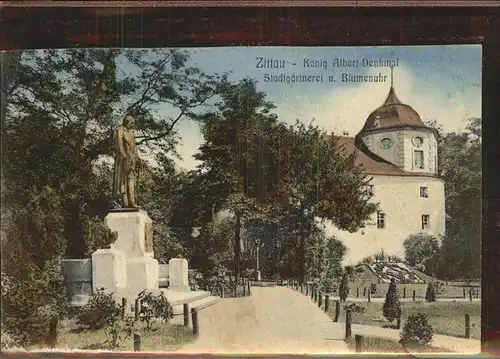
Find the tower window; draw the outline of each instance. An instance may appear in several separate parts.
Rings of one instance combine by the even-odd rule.
[[[423,151],[417,150],[415,150],[414,153],[414,167],[418,169],[424,169],[424,155]]]
[[[420,187],[420,197],[424,198],[428,198],[428,187]]]
[[[381,212],[377,212],[377,228],[384,229],[386,224],[385,213]]]
[[[428,215],[422,215],[422,221],[421,219],[422,225],[422,230],[424,230],[428,229],[430,220],[430,216]]]

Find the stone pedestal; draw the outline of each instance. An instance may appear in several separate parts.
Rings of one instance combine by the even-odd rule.
[[[123,251],[113,248],[109,249],[102,249],[95,251],[92,255],[92,282],[93,292],[100,288],[105,288],[105,292],[109,293],[113,293],[118,296],[126,291],[128,285],[127,270],[127,261],[125,253]]]
[[[126,262],[127,266],[128,286],[129,293],[135,298],[142,290],[153,291],[158,290],[159,286],[159,282],[158,261],[155,259],[148,256],[142,256],[144,257],[129,258]]]
[[[142,257],[145,256],[154,257],[153,246],[153,234],[152,221],[144,210],[121,210],[109,213],[105,219],[105,223],[110,229],[118,234],[118,239],[111,246],[111,248],[119,249],[125,253],[128,258]]]
[[[61,261],[61,268],[70,303],[73,306],[82,306],[86,304],[92,292],[92,261],[89,259],[65,259]]]
[[[189,281],[188,274],[188,263],[186,259],[182,258],[174,258],[169,261],[169,280],[170,284],[169,289],[173,291],[184,292],[190,291]]]

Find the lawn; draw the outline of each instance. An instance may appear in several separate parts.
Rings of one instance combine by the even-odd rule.
[[[376,337],[365,337],[364,335],[362,345],[361,352],[368,353],[409,353],[395,340],[378,338]],[[425,348],[418,351],[420,353],[454,353],[451,351],[446,349],[431,347]],[[347,341],[349,348],[353,350],[355,349],[355,342],[354,337],[350,337]]]
[[[143,323],[139,324],[137,329],[141,334],[141,351],[172,351],[178,349],[183,345],[192,341],[195,339],[191,328],[185,327],[181,325],[157,322],[155,323],[150,331],[145,331]],[[57,348],[64,350],[72,349],[89,350],[111,350],[105,343],[106,338],[104,330],[88,331],[77,331],[74,320],[65,320],[61,326],[58,336]],[[133,337],[121,342],[119,348],[113,348],[114,351],[133,351]],[[27,348],[30,350],[38,350],[43,349],[41,346]]]
[[[406,319],[411,313],[418,312],[427,314],[429,322],[434,329],[435,334],[439,334],[460,337],[464,337],[465,333],[465,315],[467,312],[470,316],[471,330],[471,338],[476,339],[480,339],[481,329],[481,302],[439,302],[429,303],[422,301],[414,302],[402,302],[402,327]],[[363,313],[352,313],[352,323],[356,324],[386,327],[391,324],[383,317],[382,310],[383,302],[374,302],[366,303],[356,303],[367,310]],[[339,320],[345,322],[345,313],[342,306]],[[335,306],[330,306],[329,311],[329,315],[333,317],[335,313]]]

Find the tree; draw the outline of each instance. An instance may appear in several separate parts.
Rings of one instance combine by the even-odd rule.
[[[339,286],[339,298],[341,302],[345,302],[348,296],[349,292],[348,280],[348,276],[345,272],[342,276]]]
[[[202,131],[205,141],[194,158],[202,162],[199,168],[206,186],[218,189],[212,192],[213,196],[209,201],[217,211],[225,209],[234,215],[235,219],[235,275],[237,281],[241,273],[241,229],[245,222],[259,215],[265,215],[266,207],[275,203],[280,196],[278,174],[274,169],[280,161],[275,152],[277,148],[271,136],[273,128],[276,124],[276,116],[269,113],[275,106],[265,99],[265,94],[257,91],[255,81],[248,79],[244,79],[236,84],[223,84],[220,93],[221,100],[217,106],[217,111],[207,113],[199,117],[202,122]]]
[[[439,276],[449,279],[477,279],[480,275],[481,262],[480,258],[481,208],[481,183],[482,167],[481,136],[481,118],[471,118],[464,132],[460,133],[446,133],[434,123],[429,124],[438,129],[440,136],[438,140],[438,152],[439,174],[445,180],[446,226],[446,233],[443,239],[439,255],[438,272]]]
[[[355,164],[356,153],[347,155],[337,144],[336,138],[327,134],[312,124],[307,125],[298,122],[290,128],[284,145],[288,150],[289,166],[284,178],[290,205],[295,206],[300,214],[299,229],[301,276],[304,282],[306,273],[305,262],[306,240],[317,218],[330,221],[339,229],[353,232],[363,227],[378,206],[370,202],[364,197],[364,190],[369,180]]]
[[[434,271],[434,267],[429,267],[433,258],[435,258],[439,252],[439,243],[437,239],[434,235],[425,233],[417,233],[406,238],[403,244],[405,251],[405,259],[408,264],[419,269],[423,269],[424,273],[430,274]]]
[[[65,301],[62,284],[59,274],[59,261],[64,253],[66,244],[63,234],[63,215],[58,194],[47,186],[36,196],[32,197],[29,205],[25,208],[14,213],[6,231],[5,240],[2,245],[2,320],[6,330],[21,345],[39,343],[47,338],[51,331],[51,327],[57,320]]]
[[[428,285],[426,292],[425,299],[426,297],[426,301],[431,302],[435,302],[436,300],[436,291],[432,282],[429,282]]]
[[[383,307],[383,314],[385,318],[391,322],[396,319],[401,318],[401,304],[398,297],[397,289],[395,280],[392,278],[387,292],[385,301]]]
[[[188,56],[186,52],[175,50],[159,50],[73,49],[25,52],[21,55],[14,78],[5,89],[6,118],[2,131],[2,158],[6,171],[2,194],[6,204],[10,209],[23,208],[31,194],[48,185],[59,193],[64,210],[65,226],[65,237],[68,243],[66,255],[73,258],[86,257],[94,249],[86,238],[96,220],[101,222],[112,204],[109,181],[99,164],[113,153],[113,129],[127,112],[138,117],[138,141],[141,151],[149,149],[154,150],[156,160],[162,162],[160,157],[172,153],[176,142],[174,125],[183,119],[195,117],[194,111],[213,97],[218,83],[225,76],[209,75],[187,65]],[[169,107],[176,116],[164,119],[158,115],[158,106]],[[127,75],[122,73],[126,67]]]

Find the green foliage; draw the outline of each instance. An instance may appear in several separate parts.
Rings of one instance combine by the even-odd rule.
[[[137,321],[135,317],[127,317],[123,320],[120,320],[119,317],[115,317],[114,320],[107,324],[104,328],[106,339],[105,344],[108,344],[110,348],[117,348],[121,342],[125,341],[132,336],[136,329],[136,325]]]
[[[482,165],[481,132],[481,118],[471,118],[465,131],[461,133],[445,133],[438,128],[441,135],[438,141],[438,153],[439,173],[445,182],[446,228],[446,232],[440,248],[438,265],[438,277],[449,279],[469,279],[476,280],[480,277],[481,259],[481,187]],[[435,122],[430,124],[436,126]]]
[[[433,330],[432,326],[428,323],[428,319],[426,315],[422,313],[411,313],[406,321],[402,331],[400,335],[400,343],[404,346],[408,348],[424,348],[429,346],[432,341],[434,331]]]
[[[101,223],[112,204],[111,191],[111,166],[105,162],[113,153],[113,130],[127,111],[138,118],[137,136],[140,152],[152,150],[161,170],[166,170],[165,157],[175,152],[175,125],[181,120],[195,117],[193,112],[216,94],[219,83],[225,79],[225,75],[208,75],[195,68],[189,67],[187,52],[175,49],[168,50],[68,49],[24,52],[17,60],[7,82],[2,88],[5,98],[6,115],[2,132],[2,160],[6,170],[2,190],[4,204],[11,210],[23,209],[35,194],[48,185],[59,194],[64,214],[64,233],[68,257],[83,258],[97,248],[106,247],[113,238],[95,223]],[[170,193],[166,190],[170,181],[153,179],[156,203],[149,203],[148,192],[139,187],[139,198],[151,208],[160,208],[164,212],[153,213],[155,223],[164,225],[168,222]],[[157,111],[158,106],[167,106],[179,114],[174,118],[164,118]],[[119,71],[119,64],[125,64],[130,71],[125,78]]]
[[[105,288],[97,288],[89,299],[88,303],[86,304],[78,314],[77,319],[77,324],[82,326],[87,329],[92,330],[96,330],[114,326],[121,313],[121,309],[114,299],[112,293],[105,293]]]
[[[352,303],[344,306],[344,310],[346,311],[350,310],[352,314],[353,313],[364,313],[366,312],[366,308],[355,303]]]
[[[339,298],[341,302],[345,302],[348,296],[349,292],[348,280],[348,276],[345,272],[341,279],[339,287]]]
[[[395,281],[392,279],[387,292],[385,301],[383,307],[383,314],[385,318],[391,322],[396,319],[401,318],[401,304],[399,300]]]
[[[439,244],[437,238],[433,235],[426,233],[419,233],[417,234],[411,235],[405,239],[403,245],[405,249],[405,261],[411,266],[423,269],[423,272],[430,275],[434,269],[432,266],[433,260],[439,253]]]
[[[45,187],[37,196],[33,196],[25,208],[14,211],[4,233],[6,238],[2,242],[2,311],[4,330],[17,342],[21,345],[26,345],[49,341],[52,334],[51,328],[56,325],[59,317],[64,314],[67,305],[59,267],[59,260],[64,252],[65,248],[62,226],[62,216],[60,203],[58,195],[49,187]]]
[[[425,297],[427,302],[435,302],[436,300],[436,291],[434,286],[432,282],[429,282],[427,288]]]
[[[153,324],[156,319],[160,319],[167,323],[174,316],[172,307],[163,293],[154,296],[152,292],[142,291],[138,297],[141,301],[140,320],[146,323],[146,329],[151,330]]]

